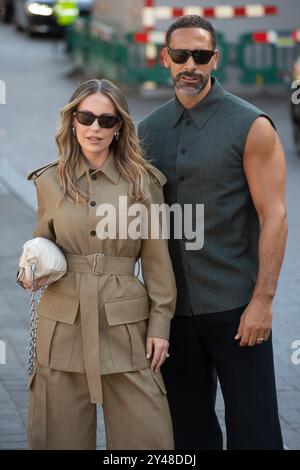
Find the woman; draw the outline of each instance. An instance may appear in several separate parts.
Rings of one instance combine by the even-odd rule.
[[[137,202],[145,208],[163,201],[162,186],[166,181],[165,176],[144,159],[136,135],[125,97],[115,85],[106,80],[90,80],[79,86],[61,113],[61,124],[56,136],[58,160],[31,173],[27,179],[34,180],[37,190],[39,221],[33,235],[51,239],[62,249],[67,259],[68,271],[60,280],[48,286],[41,298],[38,308],[37,356],[35,373],[30,381],[29,426],[29,441],[31,449],[96,449],[96,402],[103,405],[107,449],[173,449],[172,427],[164,383],[159,369],[167,356],[170,321],[175,308],[176,296],[175,282],[166,240],[141,236],[125,237],[120,217],[124,215],[124,199],[126,203],[128,226],[134,219],[129,209]],[[104,230],[103,217],[108,205],[114,209],[117,217],[109,230]],[[134,276],[134,264],[140,257],[145,285]],[[44,286],[47,282],[46,278],[38,280],[36,288]],[[149,232],[150,221],[140,217]]]

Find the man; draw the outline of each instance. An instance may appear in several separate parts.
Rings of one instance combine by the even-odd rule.
[[[170,69],[175,89],[175,97],[145,118],[139,125],[139,135],[147,154],[169,179],[165,189],[165,199],[168,204],[204,204],[204,246],[198,250],[187,250],[185,239],[177,240],[171,234],[170,249],[178,287],[178,302],[171,328],[170,345],[170,357],[162,367],[162,373],[167,387],[177,449],[219,449],[223,447],[221,430],[215,413],[216,375],[219,379],[224,399],[228,449],[282,449],[283,445],[278,415],[271,336],[272,302],[283,258],[287,233],[285,194],[285,166],[283,149],[270,118],[254,106],[226,92],[210,73],[217,68],[218,55],[215,31],[212,25],[201,17],[193,15],[180,18],[168,28],[163,54],[164,66]]]
[[[63,27],[67,27],[71,25],[75,22],[79,15],[79,10],[77,6],[77,1],[73,0],[56,0],[56,2],[54,6],[54,12],[56,17],[56,21],[59,26]]]
[[[72,36],[72,26],[78,18],[80,14],[79,9],[77,5],[77,0],[57,0],[53,7],[57,25],[64,33],[65,38],[66,42],[66,52],[71,52],[72,50],[73,39]]]

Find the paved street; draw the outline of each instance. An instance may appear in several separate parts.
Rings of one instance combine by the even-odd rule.
[[[0,79],[6,83],[7,95],[6,105],[0,105],[0,225],[1,233],[0,256],[1,265],[0,282],[0,449],[26,449],[27,403],[27,365],[29,309],[28,294],[17,286],[14,279],[19,254],[23,243],[31,237],[35,222],[35,193],[33,185],[26,181],[26,175],[29,171],[54,160],[56,156],[54,137],[59,111],[79,82],[71,75],[72,67],[61,46],[49,38],[29,38],[15,31],[13,27],[0,25]],[[289,116],[288,99],[283,92],[269,91],[261,93],[252,91],[247,94],[247,98],[267,111],[275,121],[286,152],[288,169],[287,190],[289,217],[289,240],[274,307],[274,325],[273,332],[280,416],[285,444],[288,449],[300,449],[300,365],[293,364],[291,360],[293,341],[300,340],[300,297],[299,292],[300,270],[300,213],[299,209],[300,191],[300,159],[294,152]],[[170,97],[168,92],[140,96],[130,96],[129,100],[131,112],[137,120]],[[99,409],[98,438],[98,448],[103,449],[105,445],[102,413]],[[219,395],[217,409],[224,430],[223,403]],[[1,364],[1,347],[6,344],[6,364]]]

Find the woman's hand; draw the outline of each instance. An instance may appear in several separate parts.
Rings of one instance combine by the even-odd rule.
[[[155,372],[158,372],[160,367],[169,355],[168,356],[169,341],[162,338],[148,337],[147,339],[146,352],[147,352],[146,356],[148,360],[153,354],[153,358],[150,367],[151,371],[155,369]]]
[[[47,284],[49,277],[50,276],[44,276],[34,281],[34,291],[35,291],[43,287]],[[31,281],[24,278],[22,281],[23,285],[25,289],[31,289]]]

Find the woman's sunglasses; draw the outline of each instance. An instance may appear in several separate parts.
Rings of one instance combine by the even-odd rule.
[[[173,49],[169,47],[167,48],[168,52],[173,62],[177,64],[181,64],[186,63],[190,56],[192,56],[195,63],[198,64],[207,64],[213,56],[215,52],[214,50],[199,50],[177,49]]]
[[[90,112],[86,111],[75,111],[73,114],[75,115],[79,123],[85,126],[90,126],[97,120],[100,127],[110,129],[117,125],[121,120],[121,116],[116,116],[112,114],[102,114],[99,116],[97,116]]]

